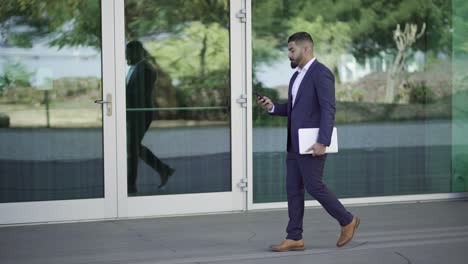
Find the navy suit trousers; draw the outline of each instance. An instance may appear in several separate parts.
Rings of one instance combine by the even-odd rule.
[[[343,226],[350,224],[354,216],[347,211],[337,198],[327,187],[322,181],[324,168],[327,154],[321,156],[303,155],[296,153],[289,152],[287,155],[287,180],[286,178],[289,220],[287,228],[287,239],[302,240],[304,208],[304,189],[325,208],[325,210]]]

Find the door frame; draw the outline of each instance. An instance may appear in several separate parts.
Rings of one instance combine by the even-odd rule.
[[[115,124],[116,125],[115,115],[108,116],[104,110],[107,106],[103,104],[102,121],[103,151],[104,169],[103,173],[104,181],[104,198],[66,200],[42,201],[6,203],[0,204],[0,225],[31,223],[48,222],[57,222],[98,219],[108,219],[117,217],[116,190],[116,182],[115,177],[116,173],[115,160],[114,154],[116,150]],[[115,88],[115,66],[113,34],[114,30],[114,18],[113,14],[114,6],[114,1],[101,0],[101,13],[102,51],[101,55],[102,89],[103,96],[109,94],[113,97]],[[115,103],[110,105],[113,113],[115,113]]]
[[[245,1],[230,0],[230,37],[231,103],[230,107],[231,123],[231,191],[225,192],[182,194],[154,196],[136,196],[128,197],[127,190],[127,169],[126,128],[125,73],[125,15],[125,5],[124,0],[115,0],[114,14],[115,36],[115,73],[116,93],[115,100],[117,121],[116,126],[116,146],[117,190],[118,218],[124,218],[173,215],[239,211],[246,209],[247,201],[246,194],[243,189],[238,187],[238,182],[247,177],[246,170],[246,130],[247,110],[235,102],[245,91],[246,84],[245,51],[239,39],[245,40],[245,23],[241,23],[236,16],[238,10],[243,8]]]

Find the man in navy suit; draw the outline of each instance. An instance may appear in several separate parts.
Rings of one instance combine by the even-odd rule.
[[[304,250],[304,242],[302,237],[304,208],[304,189],[321,204],[324,208],[341,226],[341,233],[336,245],[340,247],[345,246],[352,238],[361,220],[347,211],[337,198],[326,186],[322,180],[324,167],[327,154],[325,154],[326,147],[330,144],[335,117],[335,100],[334,77],[332,73],[327,67],[316,60],[313,53],[313,40],[307,32],[296,32],[288,38],[288,56],[291,62],[291,67],[296,70],[289,83],[288,103],[273,103],[267,96],[259,96],[256,101],[272,115],[288,116],[287,163],[287,192],[289,221],[287,227],[287,238],[278,245],[271,246],[273,251]],[[319,135],[317,141],[309,150],[313,150],[313,154],[303,155],[299,154],[298,128],[319,128]]]

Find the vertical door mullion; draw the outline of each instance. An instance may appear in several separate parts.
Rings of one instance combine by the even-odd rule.
[[[126,116],[125,87],[125,5],[125,0],[114,0],[114,33],[113,38],[115,46],[115,51],[114,55],[115,61],[115,80],[116,94],[115,98],[116,130],[116,141],[113,143],[116,145],[117,191],[118,215],[120,217],[124,217],[128,216],[127,185],[127,159],[126,136]]]
[[[251,209],[253,205],[253,119],[253,105],[255,102],[255,98],[252,96],[250,96],[251,100],[248,101],[247,108],[247,137],[246,142],[247,172],[248,186],[247,199],[247,210]],[[252,22],[252,0],[245,0],[246,18],[246,28],[245,37],[246,43],[245,47],[246,83],[246,88],[248,96],[253,94],[252,82],[253,84],[252,75],[252,32],[251,28]]]
[[[111,113],[108,112],[107,105],[104,105],[102,109],[103,131],[103,146],[104,168],[104,189],[105,207],[106,217],[117,217],[117,206],[116,202],[117,197],[116,188],[117,184],[116,173],[116,159],[115,155],[116,151],[115,146],[116,131],[115,112],[116,108],[114,103],[115,99],[115,76],[114,37],[114,1],[101,0],[102,32],[102,74],[103,78],[102,85],[102,96],[103,100],[111,99],[110,109]]]
[[[243,178],[246,177],[245,147],[246,109],[241,107],[237,101],[245,91],[245,79],[244,62],[245,55],[243,48],[245,39],[244,32],[244,26],[236,16],[243,7],[243,1],[230,0],[230,38],[231,86],[231,147],[232,163],[231,170],[232,180],[233,210],[245,210],[246,200],[246,195],[238,185]]]

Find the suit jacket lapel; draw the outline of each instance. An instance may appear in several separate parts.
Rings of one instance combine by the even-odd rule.
[[[318,62],[316,58],[315,61],[311,64],[304,77],[298,89],[293,107],[297,104],[301,97],[301,95],[303,91],[307,85],[308,79],[315,68]]]

